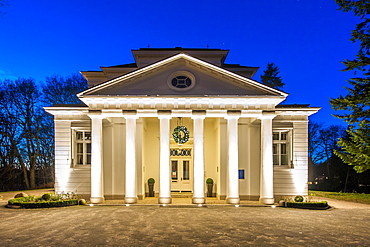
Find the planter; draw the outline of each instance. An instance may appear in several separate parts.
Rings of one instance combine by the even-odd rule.
[[[154,183],[148,183],[149,193],[149,197],[154,197]]]
[[[207,197],[212,197],[213,195],[212,190],[213,192],[213,184],[214,182],[212,178],[208,178],[206,181],[207,187]]]
[[[155,179],[153,178],[149,178],[147,182],[148,182],[149,196],[150,197],[154,197],[154,189]]]
[[[213,196],[213,192],[212,194],[213,190],[213,184],[207,184],[207,197],[212,197]]]

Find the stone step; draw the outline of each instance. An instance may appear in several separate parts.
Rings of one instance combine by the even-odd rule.
[[[171,197],[174,198],[192,198],[193,194],[192,192],[171,192]]]

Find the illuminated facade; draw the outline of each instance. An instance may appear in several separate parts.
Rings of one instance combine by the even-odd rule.
[[[282,196],[295,195],[307,195],[308,163],[308,116],[320,110],[306,105],[284,105],[280,104],[289,94],[266,86],[251,79],[258,68],[224,63],[229,50],[213,49],[184,49],[180,48],[162,49],[146,48],[132,51],[136,63],[109,67],[101,67],[101,71],[87,71],[82,73],[88,81],[90,87],[77,95],[86,105],[73,105],[46,107],[47,111],[55,116],[55,192],[70,191],[89,197],[92,203],[100,203],[107,199],[124,199],[126,203],[135,203],[148,195],[147,178],[155,178],[154,189],[160,203],[171,203],[171,192],[192,192],[194,203],[206,203],[206,178],[212,178],[214,182],[214,195],[232,204],[237,204],[242,200],[258,200],[269,205]]]

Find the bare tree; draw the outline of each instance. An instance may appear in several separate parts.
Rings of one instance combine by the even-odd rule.
[[[46,78],[45,84],[41,87],[47,104],[78,104],[83,103],[77,98],[76,94],[82,91],[87,88],[87,81],[79,74],[71,74],[71,75],[64,77],[58,75],[54,75]]]

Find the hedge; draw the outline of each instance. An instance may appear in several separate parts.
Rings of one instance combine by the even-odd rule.
[[[23,198],[18,198],[12,199],[8,201],[8,205],[12,205],[19,206],[23,208],[43,208],[56,207],[65,206],[78,205],[78,199],[56,200],[58,201],[36,201],[38,202],[32,201],[35,197],[21,197]]]
[[[322,201],[320,202],[285,202],[285,206],[288,207],[300,208],[311,209],[325,209],[329,207],[327,201]]]

